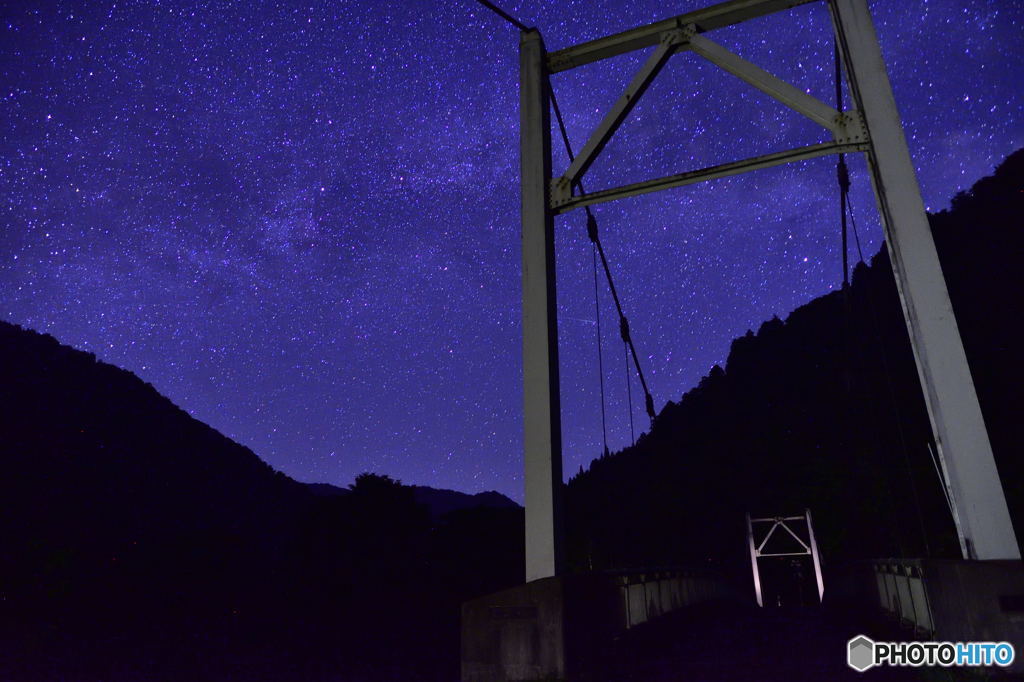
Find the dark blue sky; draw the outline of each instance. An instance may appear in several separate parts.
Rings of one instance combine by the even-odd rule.
[[[359,471],[374,470],[413,483],[475,491],[492,488],[521,499],[521,379],[519,310],[517,33],[474,2],[60,2],[5,5],[0,50],[0,189],[0,317],[53,335],[138,374],[195,416],[251,448],[272,465],[301,480],[347,484]],[[834,157],[598,206],[595,212],[656,403],[676,399],[726,355],[731,338],[836,286],[841,272]],[[871,3],[927,204],[936,211],[1024,142],[1024,4],[1007,1],[879,0]],[[690,53],[674,57],[588,175],[593,190],[826,139],[814,125]],[[558,220],[565,467],[569,473],[601,453],[591,256],[581,213]],[[832,42],[826,7],[816,4],[711,34],[714,40],[832,103]],[[510,12],[541,29],[550,50],[698,8],[703,1],[524,1],[503,3]],[[577,150],[646,54],[636,53],[554,76],[553,82]],[[602,291],[611,448],[629,441],[623,354],[609,297]],[[862,160],[853,159],[853,201],[866,253],[876,251],[881,237]],[[637,425],[646,425],[641,401],[635,400]]]

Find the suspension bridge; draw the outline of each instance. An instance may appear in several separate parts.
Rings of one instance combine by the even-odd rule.
[[[525,584],[468,602],[463,608],[463,682],[558,679],[836,679],[855,674],[858,642],[846,640],[871,612],[886,613],[921,639],[954,641],[1005,640],[1024,648],[1024,577],[1018,545],[878,41],[866,0],[732,0],[553,52],[547,51],[541,33],[487,0],[477,0],[519,32],[525,501]],[[602,203],[828,155],[837,155],[843,291],[849,287],[848,232],[850,182],[844,155],[865,155],[936,447],[936,465],[955,524],[962,560],[933,560],[910,557],[873,561],[845,571],[822,569],[811,511],[778,510],[779,516],[746,518],[750,580],[743,586],[711,571],[658,568],[631,572],[571,573],[566,568],[561,494],[563,488],[554,237],[556,219],[582,209],[593,251],[595,301],[601,273],[611,294],[627,359],[641,388],[644,409],[653,423],[654,403],[592,207]],[[671,58],[682,51],[695,54],[821,126],[828,141],[587,193],[584,176]],[[716,30],[810,3],[825,3],[831,16],[835,45],[835,103],[831,106],[726,49],[713,39]],[[561,73],[644,48],[651,52],[579,150],[574,150],[551,81]],[[780,588],[785,577],[765,567],[764,558],[809,557],[814,572],[789,583],[797,592]],[[556,174],[552,157],[552,129],[557,129],[568,158],[568,167]],[[858,610],[812,608],[820,603],[862,607]],[[906,679],[907,670],[890,669],[891,679]],[[603,429],[605,404],[602,368],[601,400]]]

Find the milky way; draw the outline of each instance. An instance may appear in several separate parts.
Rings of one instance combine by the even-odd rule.
[[[521,374],[519,310],[517,32],[474,2],[183,3],[44,3],[5,9],[2,47],[0,315],[133,371],[184,408],[299,480],[347,484],[360,471],[379,471],[407,482],[468,490],[496,489],[521,499]],[[598,206],[595,213],[656,404],[676,399],[728,353],[730,339],[835,287],[841,279],[835,158],[826,158]],[[927,206],[936,211],[1023,143],[1024,4],[1009,1],[881,0],[871,3]],[[815,125],[690,53],[674,56],[586,178],[592,190],[826,140]],[[582,214],[558,219],[558,275],[566,472],[571,473],[601,452],[592,260]],[[832,104],[832,31],[824,4],[817,3],[713,33],[713,40]],[[512,14],[539,27],[552,50],[703,6],[700,1],[524,1],[503,3]],[[642,51],[552,77],[577,150],[647,54]],[[614,450],[630,442],[623,350],[607,290],[600,291],[610,445]],[[864,253],[875,253],[882,239],[862,159],[851,160],[855,211]],[[634,382],[637,430],[647,424]],[[556,146],[556,174],[567,163]]]

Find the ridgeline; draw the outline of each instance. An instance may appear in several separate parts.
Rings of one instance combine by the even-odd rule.
[[[929,449],[932,436],[887,251],[884,247],[868,264],[857,265],[849,288],[810,301],[783,320],[775,318],[734,341],[724,368],[715,366],[699,385],[662,409],[652,430],[630,448],[595,461],[567,485],[567,520],[572,562],[576,567],[623,568],[713,561],[731,570],[747,570],[744,513],[773,516],[812,511],[825,561],[888,556],[960,556],[954,528]],[[1024,429],[1017,409],[1024,371],[1020,357],[1024,238],[1024,149],[1008,157],[993,174],[952,199],[951,208],[929,218],[1018,536],[1024,537],[1024,460],[1018,456]]]

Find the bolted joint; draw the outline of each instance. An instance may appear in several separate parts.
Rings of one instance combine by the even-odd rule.
[[[854,143],[867,143],[869,140],[868,132],[862,114],[857,110],[850,110],[837,114],[834,120],[833,135],[836,142],[841,144]]]
[[[689,40],[690,36],[695,34],[695,27],[691,26],[670,29],[660,34],[659,39],[660,44],[669,45],[682,44]]]
[[[551,182],[550,189],[550,203],[552,209],[558,208],[568,203],[572,198],[572,189],[568,177],[562,176]]]
[[[625,343],[629,343],[630,335],[629,324],[627,319],[624,315],[620,315],[620,334],[622,339]]]

